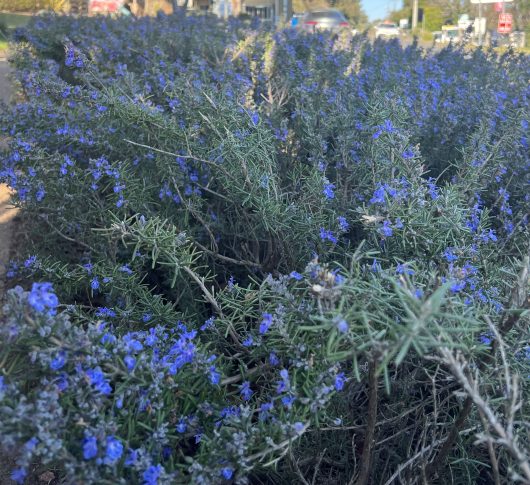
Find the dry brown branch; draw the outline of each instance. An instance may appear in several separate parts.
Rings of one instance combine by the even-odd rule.
[[[448,366],[455,377],[461,385],[468,397],[483,414],[489,426],[496,434],[498,438],[488,437],[480,437],[478,442],[493,440],[500,445],[504,447],[516,461],[524,476],[526,481],[530,484],[530,464],[527,450],[522,450],[516,438],[511,431],[510,426],[506,428],[501,423],[499,418],[487,402],[483,399],[478,390],[478,383],[470,379],[465,373],[465,363],[462,362],[462,356],[459,354],[454,355],[452,351],[445,347],[441,347],[439,352],[443,360]],[[516,412],[520,405],[518,401],[518,380],[516,374],[510,380],[510,389],[512,394],[507,396],[507,400],[514,409],[508,413],[508,420]]]
[[[356,482],[359,485],[365,485],[368,483],[370,475],[372,458],[372,452],[375,441],[375,431],[378,407],[378,384],[376,371],[377,363],[376,361],[371,361],[369,369],[369,387],[367,428],[364,439],[361,461],[361,468],[359,476]],[[352,478],[349,483],[352,484],[354,479]]]
[[[431,450],[437,447],[443,440],[437,440],[429,445],[421,449],[413,456],[408,460],[399,466],[395,473],[386,481],[384,485],[391,485],[400,475],[405,469],[409,467],[426,453]]]
[[[493,342],[491,353],[479,363],[479,370],[493,361],[499,342],[503,341],[500,336],[504,335],[512,329],[521,317],[521,311],[530,307],[530,299],[527,292],[530,270],[530,256],[525,256],[522,263],[522,268],[518,277],[518,283],[514,286],[508,312],[506,311],[503,321],[500,326],[500,333],[494,327],[494,333],[498,336]],[[460,430],[464,425],[472,409],[473,402],[469,394],[461,411],[452,429],[435,459],[428,466],[426,470],[427,479],[432,479],[437,473],[445,461],[458,436]],[[514,309],[520,309],[516,313]]]

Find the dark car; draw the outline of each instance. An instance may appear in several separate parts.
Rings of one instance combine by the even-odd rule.
[[[352,29],[349,22],[348,22],[343,13],[338,10],[330,9],[325,10],[310,11],[302,18],[299,24],[302,30],[308,32],[314,32],[318,30],[326,30],[336,32]]]

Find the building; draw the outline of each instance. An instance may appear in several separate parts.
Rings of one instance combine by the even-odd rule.
[[[176,6],[187,9],[192,10],[206,11],[211,9],[213,4],[212,0],[175,0]]]
[[[267,20],[274,21],[275,17],[275,0],[242,0],[242,12],[248,15],[257,17],[263,20]]]

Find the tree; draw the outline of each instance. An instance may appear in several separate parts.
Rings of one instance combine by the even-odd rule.
[[[296,13],[301,13],[319,8],[329,7],[328,1],[324,0],[293,0],[293,11]]]
[[[530,0],[518,0],[513,2],[510,6],[510,10],[514,16],[515,29],[520,30],[524,30],[529,37],[530,35]],[[527,44],[528,46],[528,39]]]
[[[469,0],[463,2],[460,0],[419,0],[419,7],[423,9],[426,16],[426,23],[425,28],[428,30],[438,30],[445,22],[456,23],[461,14],[469,12]],[[391,13],[391,18],[396,22],[402,18],[407,18],[410,20],[412,16],[412,8],[413,0],[403,0],[403,8]],[[439,25],[438,28],[432,29],[430,28],[435,25]],[[426,26],[428,22],[429,27]]]
[[[335,8],[341,10],[350,21],[356,25],[361,25],[367,23],[367,16],[363,10],[360,4],[360,0],[336,0]]]
[[[427,6],[423,7],[423,25],[424,29],[430,32],[435,31],[441,30],[442,25],[443,25],[446,18],[443,11],[441,7],[435,5],[433,6]]]

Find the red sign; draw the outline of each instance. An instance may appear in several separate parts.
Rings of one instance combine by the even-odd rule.
[[[101,14],[116,13],[121,5],[123,0],[89,0],[88,10],[90,14]]]
[[[499,15],[498,26],[497,30],[499,34],[503,34],[510,33],[512,30],[513,17],[511,13],[505,13]]]
[[[496,12],[498,13],[502,12],[503,2],[496,2],[494,6]]]

